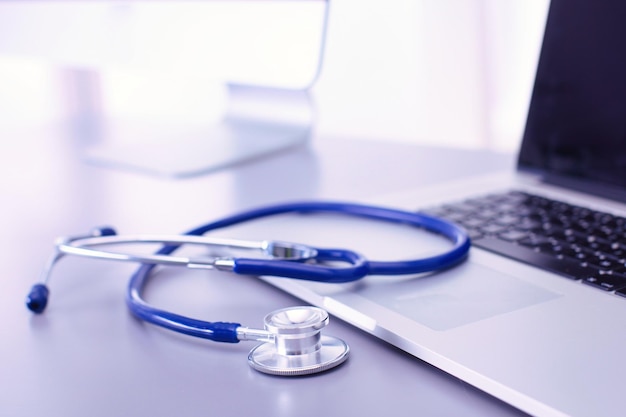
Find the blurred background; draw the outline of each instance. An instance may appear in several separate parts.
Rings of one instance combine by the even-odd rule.
[[[0,0],[0,125],[6,127],[61,122],[79,102],[105,108],[108,115],[143,119],[172,118],[192,123],[219,117],[226,82],[309,90],[315,112],[314,130],[318,136],[372,139],[467,148],[485,148],[509,152],[517,149],[523,128],[549,0],[330,0],[297,0],[157,1],[26,1]],[[91,85],[89,99],[77,97],[76,84]]]

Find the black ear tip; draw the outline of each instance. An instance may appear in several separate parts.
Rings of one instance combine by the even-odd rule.
[[[117,234],[116,230],[114,228],[107,226],[102,226],[104,227],[99,227],[92,230],[92,234],[95,236],[112,236]]]
[[[26,302],[28,309],[35,313],[39,314],[43,312],[47,305],[49,293],[49,289],[43,284],[35,284],[32,288],[30,292],[27,297]]]

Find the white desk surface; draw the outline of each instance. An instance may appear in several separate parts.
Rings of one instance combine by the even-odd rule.
[[[52,279],[50,304],[45,314],[36,317],[24,307],[24,298],[37,278],[57,236],[87,231],[95,225],[112,224],[125,233],[157,232],[177,233],[238,210],[263,204],[294,199],[326,198],[348,200],[512,166],[512,157],[485,152],[437,149],[379,142],[318,138],[299,148],[210,175],[181,180],[165,179],[84,164],[74,143],[53,128],[32,127],[3,131],[0,143],[2,214],[0,222],[3,272],[0,282],[0,416],[21,416],[231,416],[251,415],[276,416],[364,415],[457,416],[516,415],[520,412],[415,358],[332,317],[328,332],[344,339],[351,345],[351,357],[343,366],[322,375],[289,379],[261,374],[248,367],[246,359],[251,343],[221,344],[177,335],[137,321],[126,309],[123,290],[134,266],[68,258],[60,262]],[[252,278],[218,277],[200,282],[154,283],[154,294],[166,294],[160,305],[208,320],[238,321],[253,327],[261,327],[263,315],[278,308],[299,304],[296,299]]]

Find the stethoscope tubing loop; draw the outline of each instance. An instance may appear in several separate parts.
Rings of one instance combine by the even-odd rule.
[[[445,220],[424,214],[383,207],[352,203],[332,202],[296,202],[259,208],[237,214],[199,227],[188,232],[189,235],[201,235],[210,231],[265,217],[281,214],[292,213],[310,214],[323,212],[348,215],[406,225],[424,229],[430,232],[443,235],[453,243],[453,248],[444,253],[416,260],[404,261],[367,261],[367,275],[398,275],[413,274],[448,268],[462,261],[466,256],[471,245],[470,239],[463,229]],[[318,272],[323,275],[330,273],[338,272],[336,267],[329,271],[323,271],[321,267]],[[171,253],[175,248],[163,247],[164,252]],[[300,279],[324,280],[315,278],[302,278]]]
[[[268,260],[239,258],[234,260],[233,271],[240,274],[286,276],[293,278],[329,282],[346,282],[353,281],[369,274],[385,274],[394,275],[426,272],[449,267],[463,260],[466,256],[470,246],[470,241],[466,233],[460,228],[451,223],[425,214],[406,212],[400,210],[354,204],[326,202],[304,202],[278,205],[251,210],[210,223],[188,231],[186,235],[202,235],[210,231],[265,217],[293,212],[306,214],[322,212],[337,213],[410,225],[443,235],[452,241],[454,248],[445,253],[428,258],[411,261],[390,262],[362,261],[360,255],[350,251],[340,250],[320,250],[321,260],[341,258],[349,263],[353,263],[352,268],[339,268],[284,261],[272,261],[268,271]],[[198,321],[155,308],[147,304],[140,295],[155,265],[141,265],[131,278],[127,293],[127,303],[131,311],[141,319],[182,333],[220,341],[237,342],[237,324],[229,324]],[[181,245],[165,245],[156,253],[160,255],[170,255]]]

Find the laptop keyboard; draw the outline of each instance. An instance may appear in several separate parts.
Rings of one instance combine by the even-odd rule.
[[[447,219],[461,225],[468,231],[474,246],[512,258],[610,292],[626,297],[626,218],[573,205],[520,191],[508,191],[423,210],[426,213]]]

